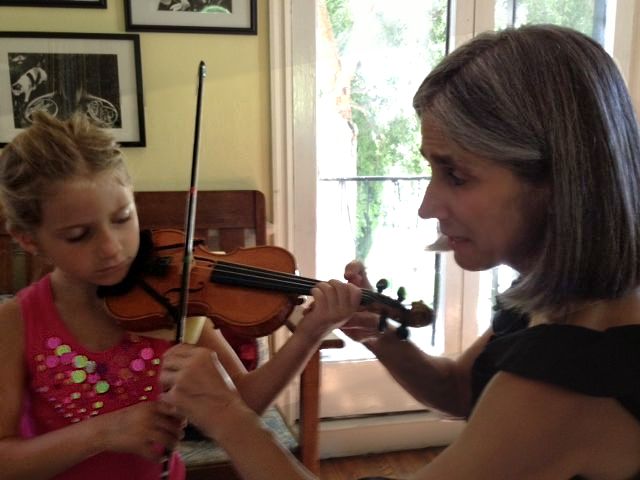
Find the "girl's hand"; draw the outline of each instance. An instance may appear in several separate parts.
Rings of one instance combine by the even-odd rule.
[[[172,450],[183,436],[183,430],[186,424],[183,418],[177,416],[174,407],[162,401],[145,401],[101,416],[105,423],[104,440],[107,446],[106,450],[137,454],[154,461],[161,461],[165,449]]]
[[[215,438],[216,427],[223,423],[229,412],[234,408],[246,408],[231,379],[218,360],[216,353],[206,348],[185,344],[178,344],[165,352],[163,359],[159,380],[164,390],[162,399],[174,407],[175,411],[186,417],[201,430],[211,436]]]
[[[361,298],[361,289],[352,284],[343,283],[337,280],[331,280],[328,282],[319,282],[311,291],[313,301],[303,314],[303,318],[298,328],[307,331],[314,331],[316,335],[322,336],[333,329],[339,327],[353,315],[357,311],[360,306]]]

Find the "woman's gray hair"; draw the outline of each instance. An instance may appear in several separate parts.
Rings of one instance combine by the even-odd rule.
[[[428,115],[440,124],[452,141],[465,150],[490,158],[531,184],[549,186],[549,202],[541,252],[515,285],[500,297],[504,305],[524,311],[560,311],[575,303],[620,297],[640,284],[640,135],[630,96],[615,63],[599,44],[583,34],[558,26],[538,25],[481,34],[449,55],[427,76],[414,97],[414,107],[421,118]]]

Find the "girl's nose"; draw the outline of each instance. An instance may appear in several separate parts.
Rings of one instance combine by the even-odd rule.
[[[108,230],[100,236],[99,253],[102,258],[109,258],[118,254],[122,248],[118,237],[116,234]]]

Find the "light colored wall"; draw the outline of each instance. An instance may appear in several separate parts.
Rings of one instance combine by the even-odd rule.
[[[193,146],[198,63],[203,59],[207,66],[203,104],[199,178],[198,189],[257,189],[265,193],[269,206],[271,189],[270,134],[268,1],[258,0],[258,35],[239,35],[126,32],[123,0],[107,0],[108,9],[21,7],[0,7],[0,31],[24,31],[98,33],[138,33],[140,38],[143,88],[147,146],[126,148],[125,153],[138,190],[180,190],[188,188]]]

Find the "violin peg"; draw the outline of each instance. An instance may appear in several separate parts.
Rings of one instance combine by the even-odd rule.
[[[409,332],[408,328],[405,324],[401,324],[396,330],[397,337],[401,339],[399,340],[407,340],[409,336]]]
[[[384,314],[380,314],[378,324],[378,330],[381,334],[382,333],[386,330],[387,326],[387,316]]]
[[[376,289],[377,293],[382,293],[387,287],[388,289],[389,284],[388,280],[384,278],[381,278],[376,284]]]
[[[404,287],[400,287],[397,292],[398,301],[402,303],[406,298],[406,290]]]

